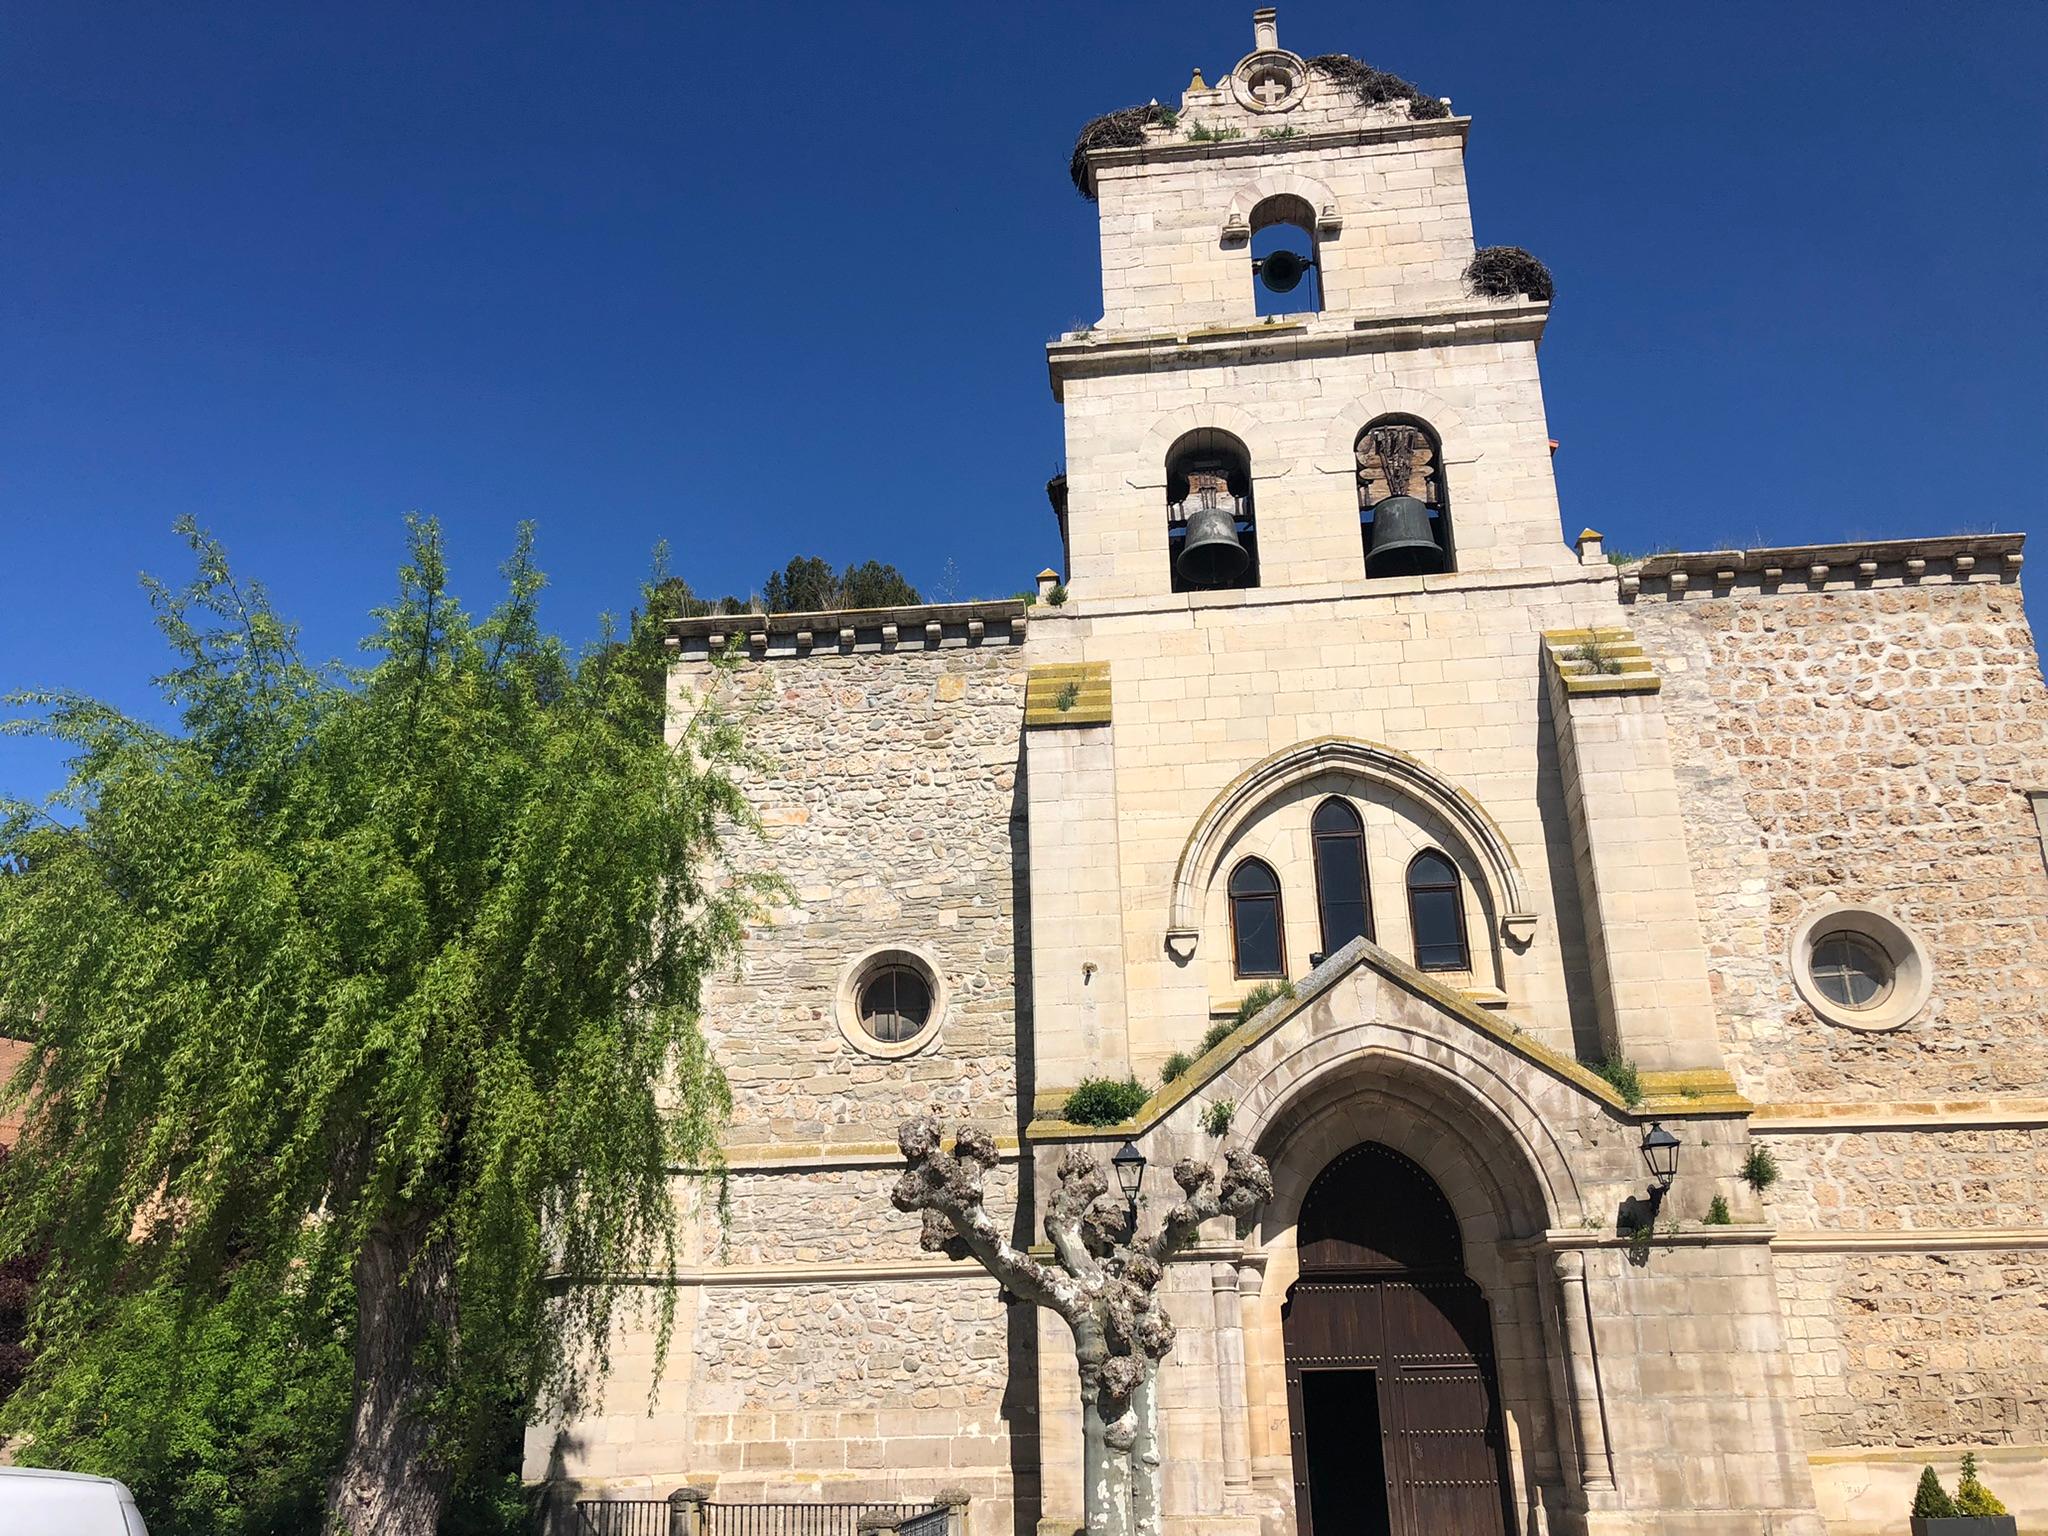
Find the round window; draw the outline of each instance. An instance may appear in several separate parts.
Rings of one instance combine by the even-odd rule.
[[[905,1058],[930,1048],[947,1024],[950,990],[932,955],[914,946],[894,945],[867,951],[851,960],[842,972],[835,999],[834,1022],[847,1045],[864,1055],[888,1059]]]
[[[1810,969],[1815,987],[1834,1005],[1855,1011],[1880,1007],[1893,991],[1897,973],[1889,956],[1875,944],[1859,934],[1838,929],[1814,941]]]
[[[1795,990],[1817,1017],[1828,1023],[1859,1030],[1888,1030],[1902,1026],[1920,1014],[1932,997],[1933,959],[1923,939],[1900,920],[1881,910],[1831,902],[1810,913],[1790,930],[1787,957]]]
[[[887,965],[874,972],[862,985],[857,1009],[862,1027],[872,1038],[887,1045],[908,1042],[924,1029],[932,1014],[932,991],[921,973],[906,965]]]

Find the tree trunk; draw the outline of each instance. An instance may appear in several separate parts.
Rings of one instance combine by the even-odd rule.
[[[1156,1363],[1143,1376],[1132,1397],[1132,1410],[1136,1419],[1136,1435],[1131,1454],[1131,1536],[1163,1536],[1163,1484],[1156,1388]]]
[[[431,1362],[450,1359],[458,1341],[453,1244],[446,1235],[432,1236],[430,1217],[421,1213],[377,1225],[368,1234],[356,1261],[357,1319],[353,1412],[346,1454],[328,1487],[323,1536],[433,1536],[449,1490],[450,1474],[436,1450],[426,1410],[444,1376]]]

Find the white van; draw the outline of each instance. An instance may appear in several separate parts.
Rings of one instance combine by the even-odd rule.
[[[103,1477],[34,1468],[0,1467],[0,1536],[147,1536],[145,1524],[129,1489],[119,1481]]]

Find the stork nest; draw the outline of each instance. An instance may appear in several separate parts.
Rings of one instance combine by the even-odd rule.
[[[1464,277],[1469,288],[1475,295],[1504,299],[1525,295],[1532,300],[1548,303],[1554,296],[1554,282],[1548,267],[1523,248],[1510,246],[1496,246],[1479,249],[1465,270]]]
[[[1171,127],[1178,119],[1175,112],[1154,102],[1105,114],[1090,121],[1077,138],[1070,161],[1070,176],[1079,193],[1093,201],[1095,197],[1087,159],[1089,153],[1096,149],[1133,148],[1143,144],[1145,127],[1155,124]]]
[[[1405,102],[1410,120],[1442,119],[1450,116],[1450,109],[1439,99],[1427,95],[1410,82],[1347,54],[1333,53],[1307,59],[1308,66],[1339,86],[1350,89],[1361,103],[1369,108]]]

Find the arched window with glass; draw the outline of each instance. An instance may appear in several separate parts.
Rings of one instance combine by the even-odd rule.
[[[1409,864],[1406,881],[1415,963],[1424,971],[1461,971],[1470,969],[1461,879],[1454,863],[1442,852],[1430,848],[1417,854]]]
[[[1271,867],[1259,858],[1246,858],[1233,869],[1228,884],[1235,974],[1240,977],[1277,977],[1285,975],[1283,914],[1279,881]]]
[[[1332,797],[1323,801],[1315,811],[1311,824],[1322,947],[1324,955],[1332,954],[1356,937],[1374,937],[1362,822],[1356,809],[1344,799]]]

